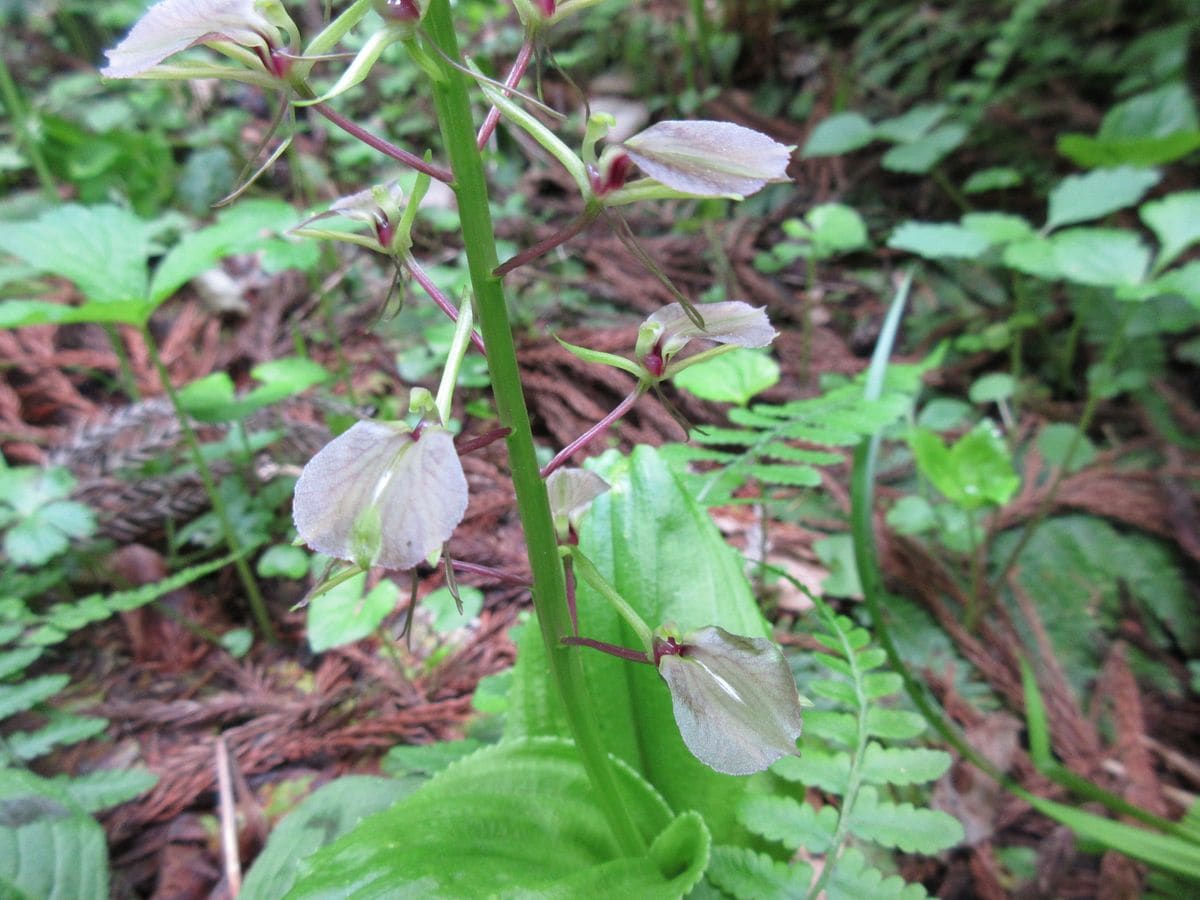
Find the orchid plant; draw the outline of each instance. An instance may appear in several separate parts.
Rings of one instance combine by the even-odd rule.
[[[662,121],[621,142],[606,142],[612,119],[593,114],[577,151],[529,109],[538,102],[518,90],[544,32],[599,0],[514,0],[526,38],[503,83],[486,78],[461,54],[450,0],[355,0],[307,42],[280,0],[160,0],[108,54],[106,78],[232,79],[275,94],[280,101],[279,125],[307,106],[377,151],[419,173],[416,190],[407,198],[394,183],[372,186],[297,224],[294,234],[355,243],[391,257],[458,326],[436,395],[415,388],[406,421],[359,421],[323,448],[305,467],[295,487],[294,519],[300,542],[347,565],[326,584],[368,569],[407,570],[441,561],[451,574],[457,564],[446,548],[468,505],[468,488],[459,456],[486,440],[505,439],[532,575],[531,589],[548,679],[565,715],[570,742],[553,751],[534,743],[500,751],[513,772],[538,771],[551,783],[547,760],[564,754],[575,786],[596,813],[597,843],[610,860],[640,861],[644,869],[619,869],[648,896],[675,896],[697,883],[707,858],[707,827],[688,812],[665,817],[654,786],[623,763],[605,741],[604,709],[591,696],[582,658],[591,652],[658,669],[685,747],[704,765],[726,775],[749,775],[794,752],[801,727],[800,700],[788,665],[759,622],[745,635],[730,633],[721,622],[689,623],[686,632],[670,621],[644,621],[642,599],[614,586],[578,540],[589,528],[588,507],[609,489],[594,472],[564,468],[565,463],[663,382],[699,361],[738,347],[768,347],[776,335],[764,309],[739,300],[697,304],[669,284],[676,300],[645,319],[629,358],[568,345],[583,360],[620,368],[636,381],[626,400],[542,467],[538,465],[506,304],[503,277],[604,218],[652,273],[665,280],[618,213],[620,207],[667,198],[740,198],[786,177],[791,148],[738,124],[700,121]],[[557,235],[499,263],[480,150],[500,122],[526,133],[564,167],[579,189],[579,215]],[[329,102],[361,82],[392,44],[400,44],[427,78],[441,132],[443,163],[422,148],[401,148],[336,112]],[[458,305],[442,294],[413,256],[411,236],[422,192],[432,179],[447,183],[456,196],[473,296]],[[473,349],[486,355],[501,427],[483,438],[456,443],[448,427],[454,388],[463,357]],[[617,613],[641,645],[633,648],[588,636],[590,624],[575,604],[576,579]],[[314,66],[342,58],[334,52],[351,30],[375,27],[330,90],[319,94],[309,81]],[[502,866],[485,891],[542,889],[546,883],[509,881]],[[330,216],[368,225],[370,234],[323,228]],[[464,761],[456,777],[469,781],[489,764]],[[686,358],[681,352],[692,344],[710,345]],[[207,59],[192,58],[198,46],[212,51]],[[263,163],[270,165],[288,138]]]

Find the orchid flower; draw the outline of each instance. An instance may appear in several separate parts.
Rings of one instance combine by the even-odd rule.
[[[702,763],[724,774],[745,775],[764,770],[783,756],[797,754],[796,743],[802,728],[800,701],[792,674],[779,648],[767,639],[738,636],[711,625],[679,638],[659,632],[654,637],[654,662],[671,693],[674,716],[685,745]]]
[[[734,123],[713,121],[661,121],[617,145],[609,147],[599,159],[593,181],[605,206],[609,207],[645,199],[672,197],[724,197],[739,199],[756,192],[769,183],[788,181],[787,169],[793,147],[782,144],[759,132]],[[636,164],[649,178],[624,187],[631,162]]]
[[[294,489],[293,519],[301,540],[318,552],[352,562],[364,569],[375,566],[408,570],[437,554],[461,521],[467,506],[467,482],[452,437],[444,428],[428,425],[415,430],[402,423],[360,421],[320,450],[305,467]]]
[[[277,0],[162,0],[149,8],[117,46],[107,52],[108,64],[100,73],[109,78],[160,77],[227,77],[255,82],[272,80],[286,74],[287,58],[275,54],[285,45],[280,30],[286,33],[291,44],[299,44],[299,31]],[[175,67],[161,65],[169,58],[196,45],[208,45],[244,63],[251,71],[216,65]]]

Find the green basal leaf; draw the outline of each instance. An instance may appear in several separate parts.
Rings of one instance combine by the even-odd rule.
[[[991,245],[1003,245],[1035,237],[1035,232],[1031,224],[1022,216],[1000,213],[970,213],[963,216],[961,222],[963,227],[983,237]]]
[[[386,811],[367,818],[333,844],[302,860],[290,898],[331,897],[381,898],[423,896],[474,898],[484,896],[623,896],[675,898],[684,895],[698,882],[708,863],[710,838],[700,817],[692,811],[674,818],[660,796],[627,766],[615,769],[628,809],[650,848],[645,856],[622,857],[572,743],[558,738],[509,741],[477,752],[452,765]]]
[[[312,598],[309,604],[306,631],[312,651],[319,653],[329,649],[356,641],[373,634],[385,617],[395,609],[399,596],[399,589],[394,582],[386,580],[380,582],[364,596],[363,591],[367,577],[365,571]]]
[[[803,237],[811,243],[814,256],[820,259],[866,247],[869,243],[866,226],[860,214],[851,207],[838,203],[824,203],[812,208],[805,217],[809,232]]]
[[[1051,193],[1049,199],[1049,211],[1045,229],[1049,231],[1066,225],[1094,220],[1137,203],[1162,177],[1156,170],[1141,169],[1130,166],[1122,166],[1116,168],[1098,169],[1089,173],[1064,179]]]
[[[955,123],[944,125],[910,143],[899,144],[888,151],[881,160],[882,167],[890,171],[919,174],[928,172],[964,142],[969,132],[965,126]]]
[[[232,380],[226,372],[214,372],[187,385],[179,390],[179,399],[186,412],[199,421],[212,423],[232,421],[244,418],[259,410],[328,380],[332,376],[326,369],[314,361],[299,357],[290,357],[259,364],[250,373],[260,384],[239,398]]]
[[[366,817],[382,812],[415,790],[423,782],[420,777],[388,778],[369,776],[345,776],[328,783],[307,797],[273,829],[266,845],[255,860],[243,884],[240,896],[246,900],[275,900],[285,896],[295,883],[304,859],[356,827]]]
[[[888,247],[913,253],[928,259],[978,259],[990,246],[989,239],[972,230],[956,224],[939,224],[910,221],[902,224],[893,231],[887,242]]]
[[[875,139],[875,131],[869,120],[857,112],[845,112],[825,119],[813,130],[801,153],[802,158],[844,154],[864,147]]]
[[[259,558],[256,565],[256,573],[263,577],[281,577],[293,579],[303,578],[309,569],[309,555],[304,549],[288,544],[277,544],[268,548]]]
[[[1001,506],[1009,501],[1020,485],[1020,479],[1014,470],[1010,452],[998,430],[991,422],[983,420],[949,449],[934,432],[917,428],[910,436],[909,442],[919,469],[947,499],[966,510],[973,510],[989,504]]]
[[[746,348],[738,348],[690,367],[676,375],[673,380],[676,385],[705,400],[745,405],[756,395],[775,385],[780,378],[780,367],[771,356],[764,352]]]
[[[71,204],[52,208],[33,221],[0,223],[0,250],[18,257],[37,270],[63,277],[75,283],[90,305],[111,303],[142,304],[147,294],[147,260],[152,251],[151,225],[127,210],[114,206],[83,206]]]
[[[243,201],[219,214],[213,225],[185,234],[163,258],[156,268],[150,284],[149,297],[156,305],[171,296],[186,282],[217,264],[221,259],[236,254],[256,253],[282,241],[281,234],[295,224],[297,213],[294,207],[280,200],[252,199]]]
[[[1061,135],[1058,141],[1058,151],[1081,165],[1090,167],[1123,165],[1146,166],[1165,164],[1179,159],[1200,147],[1200,128],[1190,90],[1182,81],[1172,81],[1155,89],[1135,96],[1114,106],[1105,116],[1096,137],[1075,134]]]
[[[1003,189],[1017,186],[1023,183],[1024,179],[1019,171],[1010,167],[993,167],[973,173],[963,185],[964,193],[971,194]]]
[[[949,107],[944,104],[923,104],[913,108],[902,114],[879,122],[875,127],[875,132],[878,139],[904,144],[915,142],[928,135],[949,112]]]
[[[1174,193],[1161,199],[1146,203],[1138,210],[1142,219],[1155,234],[1159,244],[1159,252],[1155,262],[1155,270],[1163,269],[1188,247],[1200,240],[1200,191]]]
[[[1036,441],[1037,449],[1047,463],[1054,466],[1067,466],[1067,472],[1076,472],[1086,467],[1095,459],[1097,452],[1094,444],[1073,425],[1065,423],[1052,423],[1040,429]],[[1069,460],[1066,453],[1073,448],[1073,452]]]
[[[1200,129],[1192,129],[1157,138],[1125,138],[1105,139],[1073,134],[1063,135],[1058,138],[1057,147],[1059,153],[1081,166],[1094,167],[1129,165],[1145,167],[1163,165],[1182,159],[1200,148]]]
[[[974,381],[969,388],[968,395],[972,403],[980,405],[999,402],[1011,398],[1016,391],[1016,381],[1009,373],[989,373]]]
[[[458,602],[448,588],[443,586],[432,592],[421,601],[421,605],[433,617],[430,626],[435,633],[447,634],[461,627],[479,614],[482,609],[484,597],[480,589],[467,585],[461,585],[457,588],[459,595]],[[460,600],[462,605],[461,612],[457,604]]]
[[[1114,229],[1078,228],[1057,233],[1052,239],[1055,266],[1060,277],[1081,284],[1116,288],[1138,285],[1145,279],[1151,260],[1151,251],[1134,232]]]

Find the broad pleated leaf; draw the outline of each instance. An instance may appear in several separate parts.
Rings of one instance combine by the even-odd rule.
[[[301,875],[288,898],[385,898],[408,897],[471,898],[501,896],[678,898],[696,885],[709,861],[709,836],[701,818],[693,812],[673,817],[660,796],[628,767],[619,764],[615,772],[624,800],[649,848],[646,856],[622,856],[572,743],[558,738],[502,742],[453,764],[386,811],[370,817],[338,841],[300,862]]]

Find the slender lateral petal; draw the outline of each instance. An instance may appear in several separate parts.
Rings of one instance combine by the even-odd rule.
[[[787,180],[786,170],[794,147],[784,145],[759,132],[733,123],[709,121],[662,121],[626,140],[623,145],[629,156],[650,178],[680,192],[700,196],[743,196],[754,193],[770,182]]]
[[[362,565],[401,569],[410,569],[440,549],[460,522],[467,507],[467,483],[451,435],[441,427],[427,426],[417,436],[402,424],[361,421],[325,446],[305,467],[295,487],[293,517],[300,538],[320,553]]]
[[[797,754],[795,743],[801,732],[801,708],[793,676],[779,648],[767,639],[736,636],[712,625],[679,639],[654,640],[659,672],[670,688],[675,718],[686,746],[700,761],[719,772],[736,776],[760,772],[785,755]]]
[[[636,353],[639,358],[644,358],[655,349],[666,362],[694,338],[750,348],[761,348],[769,345],[777,334],[770,324],[764,307],[753,307],[743,301],[724,301],[696,307],[703,317],[704,327],[697,325],[680,303],[667,304],[647,318],[639,330]]]
[[[109,78],[131,78],[142,74],[177,53],[199,44],[217,41],[224,41],[248,47],[268,48],[279,41],[277,29],[257,8],[256,0],[163,0],[150,8],[134,26],[122,42],[107,52],[109,64],[100,73]]]

